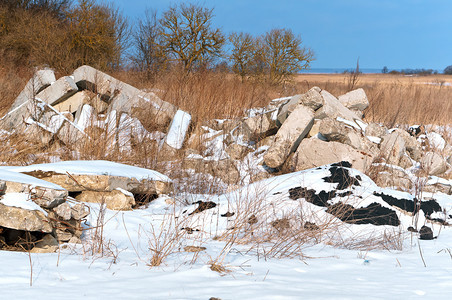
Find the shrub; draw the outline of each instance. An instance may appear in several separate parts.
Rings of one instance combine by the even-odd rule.
[[[444,69],[443,73],[449,75],[451,75],[452,73],[452,65],[449,66],[448,66]]]

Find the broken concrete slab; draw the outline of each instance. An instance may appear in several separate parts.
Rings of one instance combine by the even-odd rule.
[[[369,102],[365,91],[361,88],[354,90],[347,93],[338,97],[339,102],[341,103],[347,108],[351,110],[363,111],[369,106]]]
[[[39,101],[32,100],[28,100],[20,105],[11,110],[5,115],[0,119],[0,129],[8,131],[18,130],[23,129],[23,126],[26,120],[30,118],[36,120],[42,115],[42,111],[39,105]]]
[[[283,164],[291,152],[295,151],[303,138],[308,134],[313,124],[314,118],[314,114],[313,110],[300,104],[299,104],[289,116],[278,131],[274,141],[267,152],[264,156],[265,163],[268,167],[277,168]]]
[[[370,141],[363,137],[360,132],[356,131],[355,129],[348,126],[346,124],[335,119],[325,118],[319,121],[319,133],[329,141],[336,141],[344,144],[349,145],[356,149],[361,150],[368,150],[370,147]]]
[[[398,165],[402,156],[405,154],[406,149],[405,145],[405,141],[400,132],[395,131],[385,136],[382,141],[380,147],[382,157],[384,158],[387,164]]]
[[[306,93],[293,96],[289,101],[281,106],[278,112],[277,120],[281,124],[285,123],[284,122],[290,114],[295,109],[298,104],[301,104],[312,109],[314,111],[320,108],[323,104],[323,99],[320,93],[321,89],[318,87],[313,87]]]
[[[79,128],[72,122],[66,119],[62,124],[62,125],[58,131],[55,136],[62,142],[67,145],[73,145],[78,142],[83,138],[86,137],[86,136],[83,131]]]
[[[88,191],[84,191],[74,197],[79,201],[104,204],[108,209],[115,210],[131,210],[135,204],[135,200],[132,193],[125,193],[119,190],[113,190],[108,192]]]
[[[303,139],[301,143],[291,159],[288,166],[291,170],[298,171],[313,168],[324,165],[342,161],[346,161],[350,162],[353,168],[363,172],[369,167],[370,167],[373,159],[371,155],[362,151],[357,150],[348,145],[337,142],[327,142],[314,138],[307,139]]]
[[[56,79],[53,70],[49,69],[45,69],[41,70],[38,70],[33,76],[27,83],[25,87],[16,99],[10,108],[10,111],[12,111],[26,102],[33,99],[37,94],[57,80]]]
[[[74,81],[72,77],[68,76],[65,76],[60,78],[51,85],[40,92],[35,96],[44,102],[50,105],[54,105],[65,100],[77,92],[78,88]]]
[[[167,145],[175,149],[181,149],[185,140],[191,121],[191,115],[179,109],[174,116],[169,128],[165,141]]]
[[[380,138],[388,134],[388,130],[387,127],[377,123],[370,123],[366,126],[365,131],[365,135],[368,136],[372,136]]]
[[[99,113],[105,112],[108,107],[108,104],[101,100],[99,96],[87,90],[85,90],[76,93],[65,100],[53,106],[57,111],[62,112],[68,111],[74,114],[81,107],[85,104],[89,104],[91,106]]]
[[[247,140],[256,142],[265,137],[273,134],[277,132],[277,126],[275,121],[271,119],[272,111],[267,113],[259,114],[253,117],[246,118],[243,122],[242,126],[243,132],[245,135]]]
[[[349,121],[355,121],[356,119],[360,120],[360,118],[353,112],[344,106],[338,99],[328,92],[323,89],[320,93],[323,99],[323,106],[316,111],[315,116],[316,119],[322,119],[328,117],[335,119],[335,118],[340,117]]]
[[[102,98],[107,99],[111,101],[109,111],[115,110],[119,112],[133,113],[134,108],[147,109],[147,117],[151,115],[158,126],[165,127],[170,123],[177,110],[175,106],[162,100],[153,93],[149,92],[144,92],[107,74],[85,65],[75,70],[73,74],[74,80],[80,89],[87,89],[102,95]]]

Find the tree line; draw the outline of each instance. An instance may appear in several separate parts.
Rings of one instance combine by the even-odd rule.
[[[275,28],[257,37],[243,31],[227,34],[213,25],[214,10],[197,4],[186,4],[182,3],[171,6],[160,14],[154,11],[147,11],[144,17],[132,26],[119,10],[110,4],[103,4],[94,0],[80,0],[74,3],[70,0],[0,0],[0,57],[18,65],[37,66],[45,65],[66,73],[81,65],[86,64],[108,71],[131,69],[141,72],[150,80],[159,72],[179,67],[184,74],[206,69],[229,70],[244,79],[264,77],[272,82],[280,82],[301,69],[308,68],[314,57],[312,50],[303,46],[302,39],[289,28]]]

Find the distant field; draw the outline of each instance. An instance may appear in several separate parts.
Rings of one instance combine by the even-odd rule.
[[[363,85],[364,84],[384,83],[388,83],[392,84],[395,82],[403,84],[412,84],[414,83],[419,84],[430,83],[439,84],[448,82],[452,87],[452,75],[446,75],[440,74],[438,75],[420,76],[398,75],[384,74],[359,74],[359,84]],[[310,81],[323,82],[336,82],[343,83],[347,82],[349,75],[347,74],[300,74],[295,77],[296,82]]]

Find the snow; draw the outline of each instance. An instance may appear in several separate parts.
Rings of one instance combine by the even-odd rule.
[[[88,249],[91,243],[87,238],[83,247],[72,244],[63,245],[60,254],[31,254],[33,269],[33,286],[29,287],[30,267],[27,253],[0,251],[2,270],[0,285],[3,289],[2,295],[5,299],[32,298],[40,299],[74,298],[93,299],[103,298],[114,299],[206,299],[213,297],[224,299],[301,299],[392,299],[426,297],[430,299],[444,299],[452,289],[450,278],[450,241],[452,237],[450,230],[443,230],[436,241],[423,241],[407,237],[403,251],[343,249],[321,244],[303,248],[304,258],[272,258],[248,252],[246,247],[238,245],[227,250],[227,256],[222,260],[225,244],[218,241],[192,241],[193,246],[197,242],[208,249],[198,254],[177,251],[168,257],[160,267],[151,267],[145,264],[150,260],[151,254],[147,247],[152,226],[157,226],[165,217],[165,204],[157,203],[146,209],[119,213],[107,210],[105,219],[109,220],[104,229],[105,240],[111,240],[116,259],[107,253],[102,257],[89,255],[83,248]],[[229,273],[221,274],[210,270],[209,262],[219,258]],[[419,247],[426,263],[425,268],[419,253]],[[91,210],[98,208],[93,205]]]
[[[442,178],[435,176],[430,176],[428,181],[426,182],[431,185],[439,183],[441,184],[448,185],[452,186],[452,180],[450,180]]]
[[[356,119],[355,121],[361,129],[364,132],[368,125],[368,124],[362,121],[363,120]]]
[[[372,136],[367,136],[366,135],[367,139],[376,144],[380,144],[382,139],[378,137]]]
[[[118,188],[115,189],[119,191],[122,193],[127,196],[133,197],[133,193],[132,193],[128,191],[118,187]]]
[[[439,134],[435,132],[430,132],[426,134],[426,135],[430,145],[434,148],[436,149],[443,150],[447,144],[443,137]]]
[[[22,183],[28,184],[32,186],[60,190],[64,190],[61,186],[24,174],[18,173],[14,170],[11,170],[15,168],[14,167],[10,167],[0,166],[0,180],[7,181]]]
[[[279,103],[284,101],[288,101],[293,97],[291,96],[287,97],[278,98],[271,100],[272,103],[276,103],[280,104]]]
[[[336,120],[345,124],[351,127],[361,131],[361,130],[365,130],[365,123],[361,122],[360,121],[360,125],[359,125],[356,123],[340,117],[337,117]],[[361,128],[364,127],[364,129]]]
[[[222,299],[332,299],[389,299],[412,298],[445,299],[452,289],[450,261],[452,233],[450,228],[430,223],[437,239],[429,241],[419,240],[415,233],[406,233],[404,226],[412,221],[412,216],[403,216],[403,227],[344,224],[342,234],[333,233],[333,239],[324,236],[325,241],[333,241],[337,238],[349,243],[338,246],[324,242],[301,244],[294,257],[276,258],[266,251],[274,244],[260,245],[241,244],[239,238],[223,241],[212,238],[228,228],[233,218],[219,218],[219,214],[247,201],[258,209],[264,209],[266,204],[273,203],[265,213],[270,219],[301,211],[307,219],[328,217],[323,208],[307,203],[287,199],[287,190],[295,186],[305,186],[318,190],[335,190],[337,183],[326,183],[321,179],[329,173],[327,166],[308,170],[273,177],[223,195],[181,195],[179,200],[194,202],[199,200],[216,202],[220,206],[183,219],[195,207],[178,204],[167,204],[168,197],[161,197],[151,202],[146,208],[122,212],[105,210],[102,236],[104,240],[103,254],[91,252],[96,242],[93,230],[85,230],[82,245],[62,244],[59,253],[40,254],[5,251],[0,251],[2,297],[6,299],[34,298],[39,299],[75,298],[92,299],[208,299],[213,296]],[[80,161],[12,168],[17,171],[21,168],[70,172],[75,174],[86,173],[134,174],[138,177],[145,172],[137,168],[129,169],[122,165],[103,161],[86,162]],[[371,193],[377,189],[393,196],[410,197],[407,193],[378,188],[367,176],[350,168],[351,176],[361,175],[360,186],[354,187],[354,191],[362,195],[363,199],[347,199],[357,207],[376,200]],[[161,265],[152,267],[150,263],[155,245],[170,252]],[[190,234],[185,233],[180,239],[171,234],[182,227],[184,221],[201,232]],[[101,205],[89,203],[91,213],[87,221],[87,227],[96,224]],[[387,235],[386,246],[375,249],[367,246],[366,241],[378,240],[381,232]],[[203,246],[207,250],[197,253],[184,252],[184,246]],[[210,267],[214,261],[226,268],[226,273],[213,272]],[[31,205],[23,193],[14,205]],[[442,195],[440,201],[451,204],[450,196]],[[249,154],[249,163],[255,163],[254,158]],[[10,202],[12,195],[2,198]],[[421,223],[428,222],[421,216]],[[175,212],[179,219],[172,218]],[[365,235],[373,238],[366,240]],[[164,242],[173,239],[171,243]]]
[[[122,164],[113,162],[100,160],[90,161],[67,161],[45,164],[37,164],[28,166],[6,167],[0,167],[0,179],[2,179],[1,174],[4,169],[15,172],[30,172],[39,170],[48,172],[49,171],[61,174],[81,175],[85,174],[90,175],[102,175],[117,176],[135,178],[138,180],[154,180],[168,182],[172,181],[168,177],[156,171]],[[27,176],[19,173],[13,173],[19,177],[22,176]],[[36,180],[43,181],[32,177],[28,176]]]
[[[0,203],[4,205],[12,207],[16,207],[28,210],[36,210],[41,212],[45,215],[47,216],[47,212],[43,210],[40,206],[35,203],[30,199],[29,194],[23,193],[7,193],[0,198]]]
[[[183,143],[185,139],[185,136],[189,127],[191,120],[191,115],[181,110],[178,110],[175,115],[171,123],[166,139],[166,143],[173,148],[178,149],[182,148]]]

